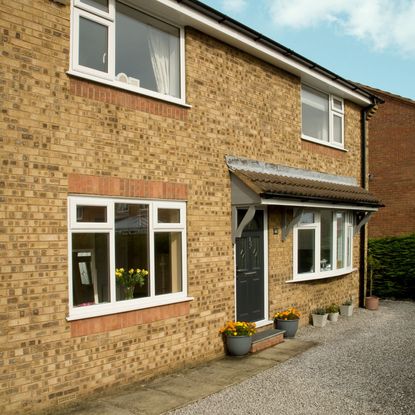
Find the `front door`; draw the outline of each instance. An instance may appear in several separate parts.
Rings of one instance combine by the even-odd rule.
[[[260,210],[256,210],[255,216],[247,225],[243,231],[241,237],[236,239],[236,300],[237,320],[253,322],[263,320],[264,318],[264,236],[264,211]],[[238,209],[237,212],[239,225],[247,211],[246,209]]]

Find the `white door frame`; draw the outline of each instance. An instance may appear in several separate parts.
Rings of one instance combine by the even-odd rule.
[[[255,210],[261,210],[264,212],[263,231],[263,237],[264,273],[263,277],[264,279],[264,318],[261,320],[256,322],[257,327],[259,327],[270,324],[272,321],[267,318],[269,314],[269,307],[268,270],[268,210],[266,206],[255,206]],[[237,298],[236,287],[236,242],[233,247],[234,259],[234,288],[235,286],[234,305],[235,312],[234,319],[236,320],[237,311],[236,296]],[[233,217],[235,229],[237,224],[237,209],[247,209],[247,206],[240,205],[242,206],[233,206]]]

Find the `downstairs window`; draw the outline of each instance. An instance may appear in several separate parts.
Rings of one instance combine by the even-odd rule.
[[[185,221],[186,211],[184,202],[149,201],[70,196],[69,201],[69,256],[70,318],[81,318],[126,311],[170,303],[186,298],[186,282]],[[116,272],[122,268],[126,273],[130,270],[144,270],[146,274],[142,284],[135,284],[129,291]]]
[[[293,254],[294,262],[293,266],[294,270],[294,280],[304,280],[328,277],[350,272],[352,265],[353,231],[353,217],[351,212],[323,209],[318,211],[307,211],[302,214],[299,222],[294,228],[294,250]]]

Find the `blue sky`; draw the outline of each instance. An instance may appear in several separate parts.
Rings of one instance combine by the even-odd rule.
[[[263,34],[345,78],[415,100],[415,0],[201,0],[206,4]]]

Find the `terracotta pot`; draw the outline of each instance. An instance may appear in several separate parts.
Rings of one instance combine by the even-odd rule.
[[[367,310],[377,310],[379,306],[379,298],[375,296],[368,296],[370,297],[366,297],[365,305]]]

